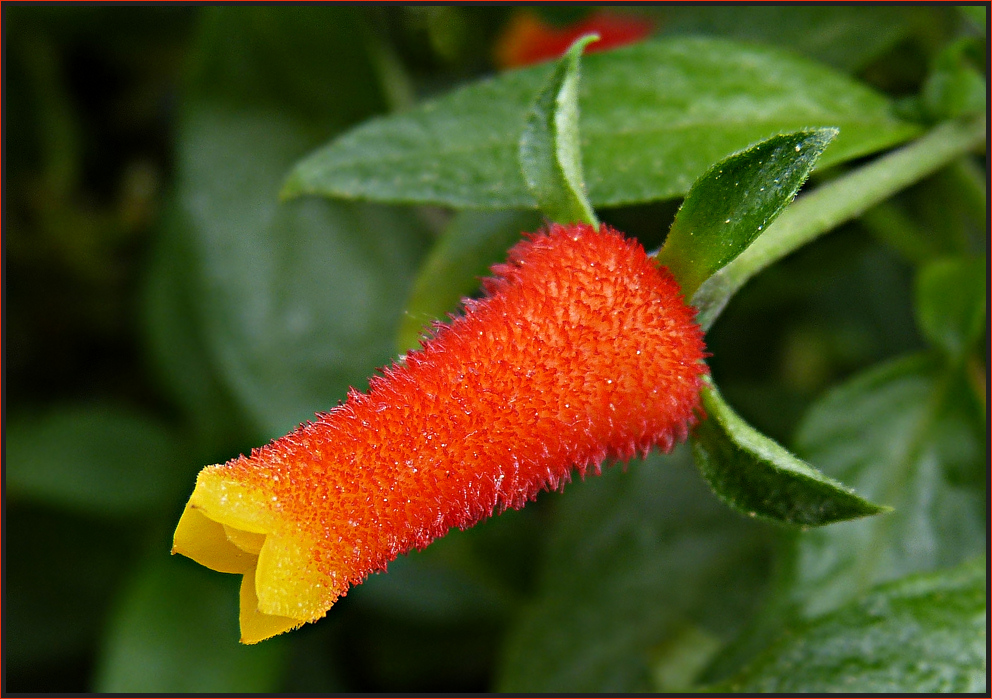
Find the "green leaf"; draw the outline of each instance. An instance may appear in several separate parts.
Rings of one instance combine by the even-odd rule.
[[[910,574],[953,566],[985,550],[986,437],[984,412],[971,393],[959,369],[950,371],[933,357],[917,356],[883,365],[835,389],[811,408],[800,432],[799,447],[830,475],[856,485],[860,491],[895,505],[895,511],[883,517],[841,523],[796,534],[778,567],[776,589],[768,604],[730,648],[726,649],[705,676],[716,681],[733,674],[776,639],[787,625],[828,613],[865,595],[874,585]]]
[[[885,148],[912,136],[918,129],[891,117],[889,101],[868,88],[825,67],[776,50],[709,39],[689,38],[649,42],[584,57],[579,99],[584,175],[591,205],[611,206],[680,196],[715,160],[773,134],[815,127],[838,126],[843,134],[820,164],[836,163]],[[544,65],[509,73],[465,87],[408,112],[363,124],[298,163],[284,188],[283,195],[316,194],[381,201],[435,203],[458,207],[497,208],[529,208],[538,205],[519,171],[518,144],[533,97],[548,81],[555,67]]]
[[[686,297],[690,299],[702,282],[732,260],[751,244],[793,199],[826,147],[837,135],[837,129],[825,128],[777,135],[721,160],[697,180],[686,196],[658,256],[658,261],[669,269],[678,281]]]
[[[183,344],[202,347],[199,359],[190,355],[169,357],[175,371],[191,360],[189,380],[209,379],[200,393],[221,408],[229,395],[238,409],[229,419],[249,425],[255,440],[281,434],[343,398],[349,385],[361,386],[375,366],[386,363],[393,353],[393,331],[424,241],[424,232],[410,213],[377,207],[307,202],[278,205],[278,188],[288,166],[333,131],[366,117],[385,106],[364,36],[362,12],[353,8],[301,7],[287,9],[216,7],[204,13],[190,71],[187,100],[178,127],[175,225],[182,227],[179,255],[189,260],[185,274],[190,308],[180,308],[199,337],[185,338]]]
[[[166,207],[161,228],[152,248],[143,288],[141,321],[153,369],[161,389],[174,400],[186,418],[188,427],[195,432],[204,451],[212,456],[230,448],[231,444],[242,444],[252,436],[251,423],[241,412],[208,350],[203,329],[197,314],[199,306],[194,293],[197,267],[191,246],[189,222],[182,216],[174,196]]]
[[[275,691],[286,651],[286,639],[274,639],[262,644],[245,646],[238,643],[238,577],[216,574],[177,557],[157,556],[141,567],[123,591],[108,626],[95,682],[95,691],[102,693],[210,693],[223,692],[246,693]]]
[[[782,693],[946,693],[983,693],[987,691],[986,562],[983,557],[959,567],[932,574],[908,577],[878,588],[860,600],[819,619],[793,629],[735,678],[719,685],[704,688],[707,692]]]
[[[525,181],[539,208],[550,220],[560,223],[584,223],[598,225],[595,215],[585,196],[582,171],[578,106],[579,60],[586,45],[599,39],[597,35],[587,35],[576,40],[556,65],[551,77],[526,115],[525,126],[519,145],[520,166]]]
[[[117,516],[141,515],[160,510],[172,502],[194,470],[187,455],[183,454],[181,436],[157,420],[127,407],[108,405],[66,406],[39,417],[18,419],[8,426],[6,436],[5,472],[8,497],[19,499],[28,499],[88,513]]]
[[[509,631],[496,684],[498,692],[624,692],[677,691],[694,678],[686,657],[698,668],[715,647],[732,637],[761,601],[767,579],[769,526],[742,520],[716,501],[690,465],[688,451],[681,447],[668,457],[656,454],[626,467],[611,467],[600,476],[566,486],[564,493],[545,495],[553,509],[535,598],[514,621]],[[681,673],[673,669],[674,662],[682,662]]]
[[[963,38],[944,48],[937,57],[931,72],[923,86],[922,97],[928,113],[934,119],[944,119],[982,113],[986,109],[988,88],[984,74],[980,69],[982,64],[971,60],[969,53],[983,60],[986,54],[983,41],[973,38]]]
[[[265,437],[281,434],[344,398],[349,386],[362,386],[375,367],[387,363],[394,353],[394,331],[427,236],[410,211],[313,199],[280,205],[276,197],[281,172],[311,144],[296,122],[268,112],[231,111],[201,107],[192,110],[184,123],[179,148],[179,200],[187,225],[196,266],[194,292],[207,347],[229,390]]]
[[[731,410],[710,382],[701,391],[702,403],[708,417],[695,427],[692,434],[692,444],[697,466],[719,498],[741,513],[778,522],[803,526],[817,526],[877,514],[887,509],[863,499],[853,491],[803,462],[773,440],[754,429]]]
[[[986,120],[983,116],[940,124],[915,142],[831,181],[802,196],[791,206],[743,253],[705,281],[692,298],[692,304],[698,309],[697,322],[705,329],[709,329],[729,300],[750,278],[780,259],[908,186],[937,171],[985,142]],[[825,158],[833,157],[836,147],[828,152]],[[844,137],[837,140],[838,147]]]
[[[973,347],[984,332],[986,317],[986,258],[971,258],[957,257],[935,260],[923,267],[918,274],[916,286],[916,307],[919,326],[930,343],[944,351],[953,358],[959,359]]]
[[[541,217],[533,211],[465,211],[456,212],[418,271],[400,323],[398,345],[401,353],[419,346],[419,340],[432,321],[443,319],[446,314],[456,311],[461,300],[479,289],[479,278],[487,275],[491,266],[505,258],[506,250],[519,240],[523,232],[534,232],[541,224]]]
[[[836,608],[866,592],[872,585],[908,574],[954,565],[985,550],[987,518],[984,488],[987,471],[985,422],[961,374],[924,355],[895,361],[860,375],[827,394],[810,410],[798,433],[797,450],[827,473],[852,485],[868,497],[880,499],[896,509],[884,517],[843,523],[799,536],[791,594],[804,616],[814,616]]]

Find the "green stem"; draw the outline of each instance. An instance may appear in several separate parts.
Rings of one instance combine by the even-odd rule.
[[[791,206],[746,250],[736,259],[706,280],[693,296],[692,302],[699,310],[698,321],[704,330],[710,327],[731,297],[751,278],[767,267],[826,232],[853,218],[904,188],[931,174],[984,142],[986,130],[986,115],[965,120],[945,122],[917,140],[862,167],[823,185],[801,197]]]

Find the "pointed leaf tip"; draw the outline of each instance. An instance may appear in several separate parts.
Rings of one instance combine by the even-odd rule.
[[[688,298],[692,295],[706,279],[733,260],[756,239],[793,199],[827,146],[838,135],[838,128],[828,127],[776,135],[716,163],[695,182],[682,204],[658,258],[676,277]]]
[[[551,220],[560,223],[587,223],[597,226],[598,222],[586,195],[583,177],[579,127],[578,87],[579,79],[579,59],[585,46],[599,38],[597,34],[588,34],[576,40],[557,63],[548,82],[544,85],[528,112],[518,148],[518,158],[521,172],[528,188],[537,201],[540,209]]]
[[[724,401],[715,387],[709,382],[702,391],[702,402],[708,417],[693,430],[692,445],[697,466],[716,494],[734,509],[750,516],[803,527],[823,525],[887,512],[892,509],[869,502],[842,484],[828,477],[796,457],[783,447],[745,422]]]

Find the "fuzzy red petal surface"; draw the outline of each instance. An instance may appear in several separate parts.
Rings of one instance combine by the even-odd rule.
[[[666,450],[684,437],[698,407],[698,396],[705,369],[703,337],[671,276],[647,256],[640,245],[607,228],[557,225],[518,244],[485,284],[486,299],[466,302],[466,313],[443,326],[418,350],[372,379],[368,394],[351,393],[342,405],[268,445],[219,467],[223,477],[272,494],[265,499],[301,540],[311,541],[313,565],[327,575],[326,588],[337,596],[402,553],[424,546],[454,527],[466,528],[504,507],[520,507],[543,489],[563,486],[574,466],[582,474],[609,458],[625,459],[655,447]]]

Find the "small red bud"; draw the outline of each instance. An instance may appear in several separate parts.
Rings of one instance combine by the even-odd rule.
[[[496,65],[504,69],[528,65],[561,57],[575,40],[586,34],[595,33],[599,35],[599,40],[588,45],[584,51],[590,53],[611,49],[637,42],[648,37],[653,32],[653,23],[645,17],[621,14],[607,10],[601,10],[576,23],[559,28],[544,22],[531,11],[526,10],[516,13],[497,41],[494,51]]]

